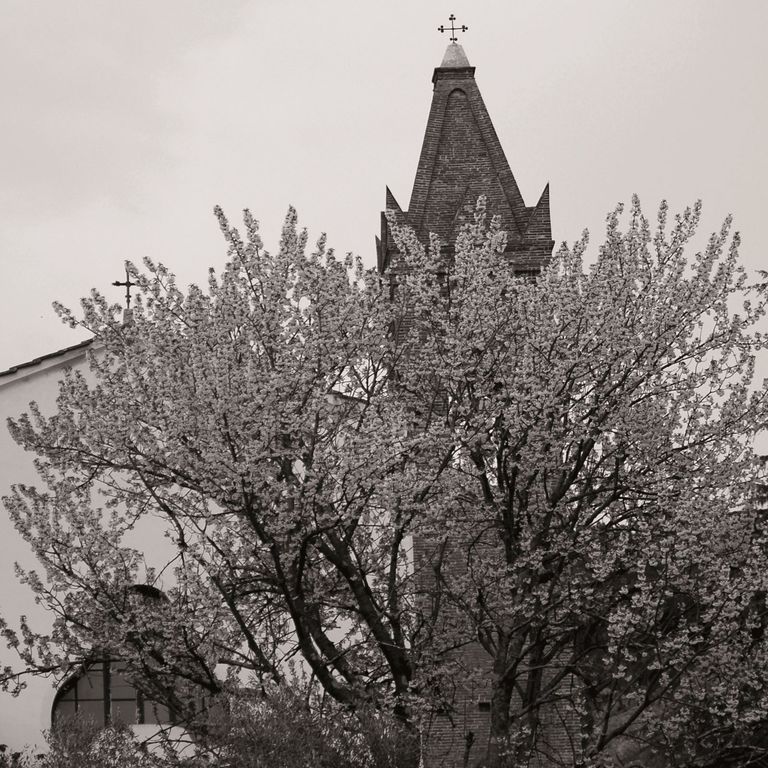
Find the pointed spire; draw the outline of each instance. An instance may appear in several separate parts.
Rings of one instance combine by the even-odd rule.
[[[529,211],[526,207],[497,136],[474,77],[475,68],[471,67],[461,45],[450,43],[441,67],[434,70],[432,102],[408,211],[409,222],[423,238],[433,231],[446,243],[453,241],[464,217],[460,214],[468,198],[474,203],[482,193],[488,198],[489,212],[500,215],[511,241],[519,238],[527,220]]]
[[[392,210],[399,214],[403,213],[401,206],[399,205],[389,187],[387,185],[386,189],[386,193],[385,210],[388,211]]]
[[[470,67],[468,59],[462,46],[458,43],[452,42],[447,47],[440,68],[461,68]]]
[[[532,211],[526,229],[524,237],[526,241],[537,240],[551,240],[551,227],[550,212],[549,189],[549,183],[547,183],[538,202]]]
[[[453,243],[463,224],[472,219],[475,203],[480,195],[486,196],[489,215],[498,215],[508,236],[506,250],[518,270],[537,271],[550,257],[552,248],[548,185],[536,206],[526,206],[474,77],[475,71],[461,45],[452,39],[438,68],[434,69],[432,101],[408,209],[403,210],[390,190],[386,189],[386,211],[392,211],[414,230],[423,244],[433,232],[446,245]],[[386,214],[381,212],[381,240],[377,247],[380,272],[396,269],[398,254]],[[449,29],[455,37],[455,25]]]

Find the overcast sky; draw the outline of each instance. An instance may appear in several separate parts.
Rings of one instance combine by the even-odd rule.
[[[50,308],[55,298],[71,306],[94,286],[119,302],[122,293],[109,284],[123,275],[123,261],[147,256],[165,263],[185,282],[205,282],[207,266],[222,266],[226,252],[211,209],[220,203],[234,220],[248,206],[261,222],[267,246],[273,248],[288,205],[295,205],[313,240],[324,230],[336,250],[358,252],[372,265],[386,183],[404,207],[408,204],[431,97],[431,75],[449,41],[436,30],[452,11],[470,29],[461,39],[525,201],[533,205],[549,180],[555,240],[573,240],[587,226],[597,247],[607,211],[636,191],[650,214],[665,197],[675,209],[703,198],[706,230],[712,230],[731,211],[744,239],[742,254],[750,268],[768,268],[765,245],[768,115],[767,0],[454,0],[450,3],[424,0],[293,2],[289,0],[129,0],[0,0],[0,268],[1,370],[85,338],[61,325]]]

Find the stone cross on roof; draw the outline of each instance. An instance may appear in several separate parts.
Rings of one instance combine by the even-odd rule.
[[[451,34],[450,38],[451,42],[457,42],[456,32],[459,31],[464,32],[468,31],[468,27],[464,25],[460,27],[455,27],[453,22],[457,19],[453,13],[448,17],[451,24],[450,28],[441,25],[438,29],[441,33],[449,30]]]

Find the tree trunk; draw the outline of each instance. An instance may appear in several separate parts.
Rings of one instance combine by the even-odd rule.
[[[514,762],[509,736],[510,720],[510,703],[513,686],[511,682],[500,680],[496,680],[494,686],[491,698],[490,731],[486,759],[486,768],[513,768]]]

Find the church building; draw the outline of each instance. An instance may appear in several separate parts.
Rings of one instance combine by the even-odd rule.
[[[413,228],[425,246],[432,232],[444,243],[452,243],[463,224],[472,220],[478,196],[485,195],[489,215],[498,215],[507,234],[506,254],[512,269],[520,275],[536,275],[552,254],[553,243],[551,231],[548,184],[534,206],[525,204],[475,80],[475,70],[461,46],[454,40],[449,44],[441,64],[434,71],[432,100],[408,209],[402,208],[388,187],[376,244],[378,272],[391,278],[398,273],[398,251],[386,216]],[[40,742],[40,731],[50,727],[53,707],[57,704],[75,709],[79,698],[100,716],[106,710],[104,688],[110,679],[102,667],[81,679],[68,681],[57,694],[49,680],[32,679],[17,699],[0,693],[0,743],[19,747]],[[55,407],[56,385],[65,367],[85,367],[88,341],[0,372],[0,410],[3,416],[15,416],[27,409],[29,401],[36,400],[46,413]],[[482,688],[463,691],[456,707],[458,717],[436,721],[432,753],[440,766],[461,766],[469,732],[475,742],[474,762],[483,753],[490,707]],[[24,567],[34,567],[33,559],[5,514],[0,517],[0,615],[12,620],[22,614],[41,620],[45,619],[30,601],[30,593],[15,582],[13,563],[18,559]],[[0,495],[7,494],[12,483],[36,481],[31,456],[23,453],[3,428],[0,444],[3,459],[0,474]],[[139,726],[150,719],[142,712],[141,698],[123,684],[123,710],[133,707],[138,714],[130,721]],[[464,656],[468,668],[483,666],[480,648],[468,650]],[[4,646],[0,650],[0,666],[15,663]],[[445,245],[445,259],[451,259],[452,246]]]
[[[97,724],[105,724],[112,719],[119,719],[147,738],[157,730],[157,722],[168,722],[168,714],[144,699],[140,692],[121,676],[119,667],[99,658],[87,668],[69,677],[56,689],[50,677],[26,677],[19,679],[23,689],[16,696],[0,692],[0,743],[12,751],[43,744],[42,734],[51,727],[54,718],[74,714],[84,715]],[[91,339],[64,349],[59,350],[0,372],[0,412],[4,418],[15,417],[28,410],[30,401],[38,403],[43,414],[54,412],[59,379],[67,368],[87,369],[86,351],[93,346]],[[40,571],[40,565],[3,510],[0,520],[0,614],[13,628],[21,615],[27,617],[31,626],[38,631],[50,626],[50,617],[33,601],[31,592],[17,580],[15,572],[16,562],[24,569]],[[0,496],[8,495],[12,484],[36,485],[38,481],[32,457],[16,444],[3,424],[0,434]],[[0,642],[0,671],[5,665],[18,669],[19,659]]]

